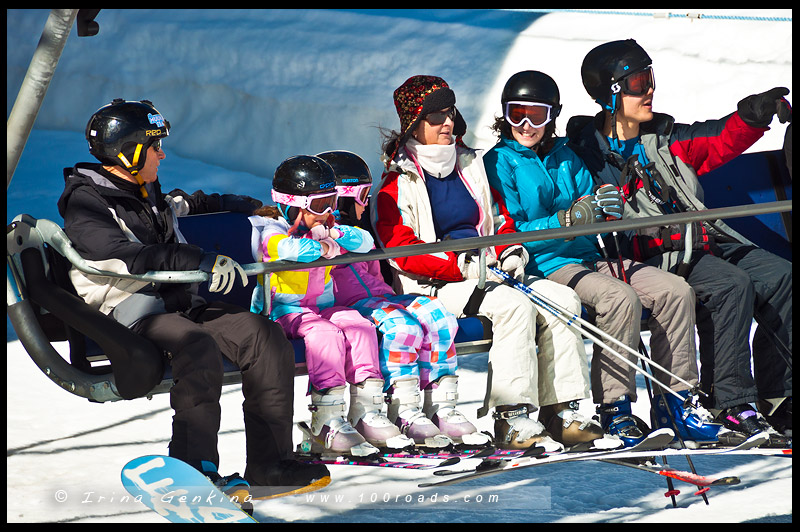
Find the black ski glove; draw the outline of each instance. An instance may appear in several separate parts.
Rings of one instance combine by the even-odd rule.
[[[789,93],[789,89],[784,87],[777,87],[763,93],[749,96],[741,100],[738,104],[738,111],[740,116],[745,123],[753,127],[764,128],[768,127],[773,118],[777,113],[780,123],[791,122],[791,104],[783,97]]]
[[[557,217],[561,226],[566,227],[574,225],[581,225],[601,222],[605,219],[602,208],[597,203],[595,195],[586,195],[574,201],[568,210],[561,210],[557,212]]]

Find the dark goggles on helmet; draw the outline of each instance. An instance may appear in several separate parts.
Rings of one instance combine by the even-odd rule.
[[[450,109],[429,113],[424,118],[429,124],[434,125],[442,125],[449,117],[453,121],[455,121],[456,113],[455,107],[448,108]]]
[[[336,187],[339,197],[353,197],[358,204],[362,206],[367,206],[370,190],[372,185],[369,182],[364,184],[356,185],[345,185]]]
[[[337,191],[320,194],[304,196],[302,195],[286,194],[278,192],[273,189],[271,194],[274,201],[281,204],[300,208],[308,211],[316,215],[323,215],[334,211],[337,207],[338,195]]]
[[[552,120],[552,106],[548,104],[535,102],[521,101],[510,101],[506,103],[504,116],[506,120],[511,126],[516,127],[522,126],[526,120],[531,127],[538,128],[543,127]]]
[[[627,76],[622,79],[611,88],[614,93],[620,91],[624,94],[635,96],[643,96],[651,89],[655,90],[655,82],[652,67],[649,66],[644,69],[633,73]],[[616,85],[617,90],[614,89]]]

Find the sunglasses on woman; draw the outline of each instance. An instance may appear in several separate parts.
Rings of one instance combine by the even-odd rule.
[[[427,114],[424,118],[429,124],[434,125],[442,125],[449,117],[453,121],[455,120],[456,112],[455,106],[446,110],[434,112]]]
[[[520,127],[526,120],[532,128],[539,128],[544,126],[552,120],[551,114],[552,106],[548,104],[535,102],[519,101],[510,101],[506,103],[504,117],[509,124],[514,127]]]
[[[629,75],[620,80],[618,83],[620,90],[625,94],[635,96],[641,96],[646,94],[650,89],[654,90],[655,86],[654,75],[651,67],[647,67],[642,70]]]
[[[286,194],[272,190],[272,199],[277,203],[304,209],[316,215],[323,215],[332,212],[336,209],[338,200],[338,195],[337,191],[305,196],[300,195]]]
[[[336,187],[339,197],[351,197],[355,198],[356,203],[366,208],[372,184],[367,183],[366,184],[354,185],[345,185]]]

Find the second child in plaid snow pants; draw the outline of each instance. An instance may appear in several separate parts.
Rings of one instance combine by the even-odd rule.
[[[418,377],[420,389],[424,389],[431,383],[446,375],[455,375],[457,367],[454,339],[458,328],[457,321],[454,315],[446,310],[436,299],[417,295],[391,295],[365,298],[350,305],[363,316],[372,319],[382,335],[380,346],[380,367],[385,380],[384,391],[388,391],[396,380],[406,377]]]

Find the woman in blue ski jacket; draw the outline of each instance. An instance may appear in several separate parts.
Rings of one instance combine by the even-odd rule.
[[[622,201],[618,189],[613,184],[595,187],[592,176],[579,158],[567,145],[567,139],[555,137],[555,119],[561,110],[559,90],[553,79],[540,71],[523,71],[512,76],[506,84],[501,99],[503,114],[493,125],[500,139],[484,158],[490,184],[501,193],[511,216],[521,232],[602,222],[622,217]],[[653,360],[681,378],[685,383],[657,372],[655,377],[686,397],[690,392],[685,382],[695,385],[698,381],[694,332],[695,294],[681,277],[626,259],[614,266],[602,258],[593,235],[564,240],[555,239],[524,243],[530,257],[525,273],[543,276],[574,289],[600,329],[635,349],[639,342],[642,307],[649,308],[648,328],[652,331],[651,344]],[[631,402],[637,398],[633,369],[596,344],[591,372],[593,398],[599,406],[603,428],[609,433],[620,436],[626,445],[633,445],[643,438],[641,423],[631,413]],[[683,438],[714,442],[720,425],[712,423],[704,411],[680,405],[673,406]],[[656,415],[663,420],[671,427],[666,416]],[[656,412],[665,405],[657,401]],[[545,426],[557,423],[554,417]]]

